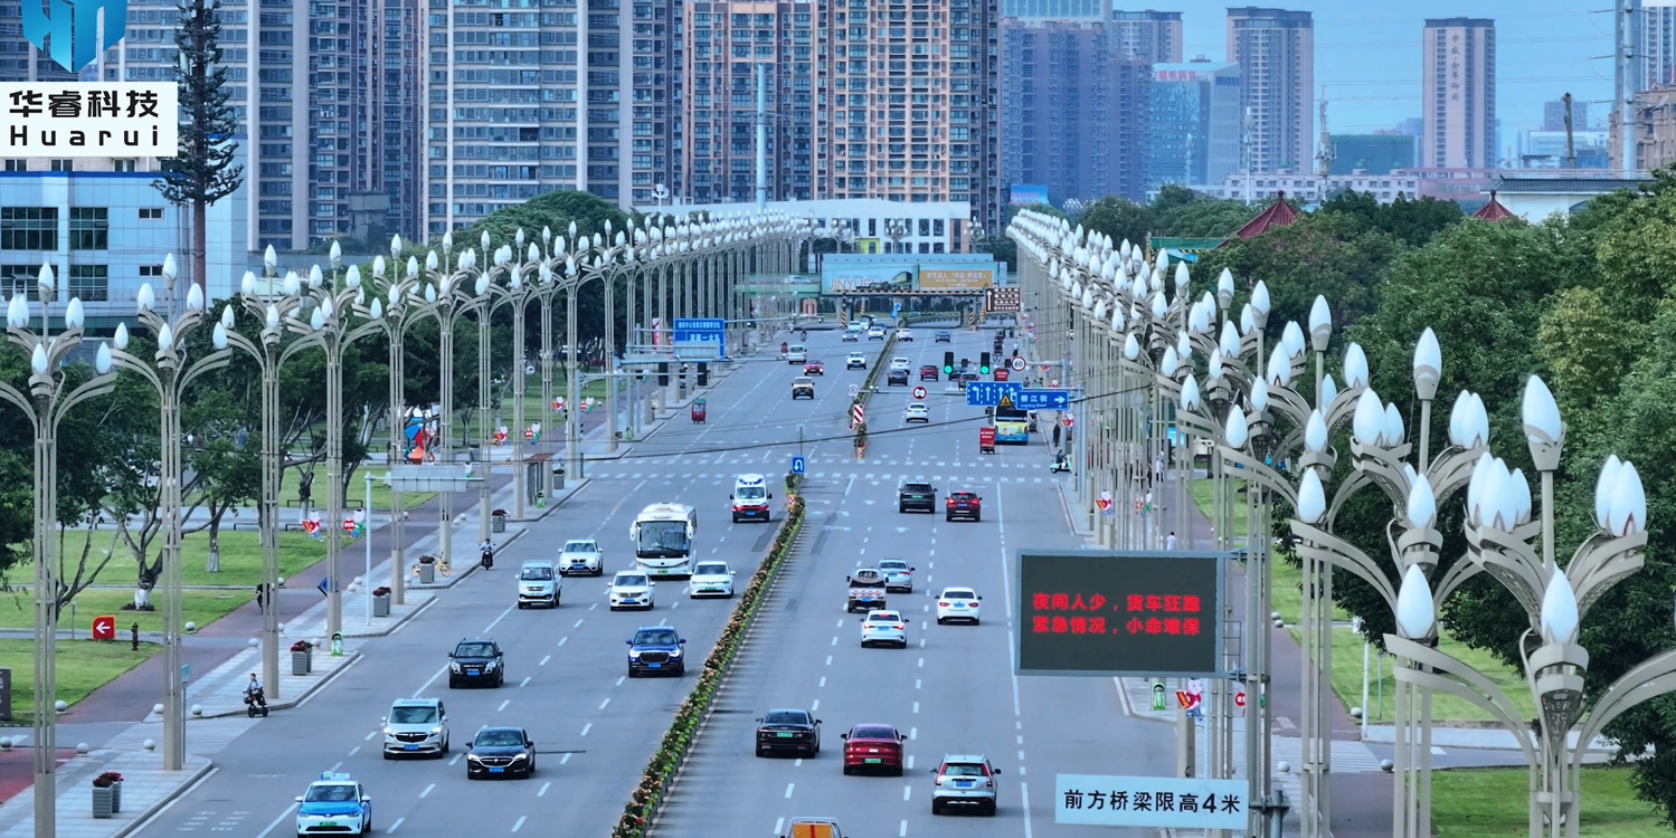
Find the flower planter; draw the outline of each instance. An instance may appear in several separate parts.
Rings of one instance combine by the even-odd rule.
[[[390,616],[391,600],[389,594],[373,596],[372,603],[373,617],[378,618],[386,618]]]
[[[116,793],[114,786],[101,787],[95,786],[92,790],[92,816],[96,819],[111,819],[115,812]]]
[[[116,782],[111,785],[112,793],[112,809],[113,813],[120,813],[122,810],[121,802],[123,782]]]
[[[295,651],[291,652],[292,672],[293,676],[303,676],[311,674],[312,670],[312,650]]]

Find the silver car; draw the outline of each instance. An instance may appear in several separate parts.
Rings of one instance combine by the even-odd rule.
[[[556,569],[552,562],[541,560],[523,562],[518,579],[518,605],[519,609],[540,605],[550,608],[558,608],[560,603],[561,590]]]
[[[603,555],[597,543],[590,539],[574,539],[566,542],[560,553],[558,561],[558,571],[564,575],[584,575],[601,576],[603,572]]]
[[[403,755],[444,755],[450,752],[450,739],[445,708],[442,700],[431,698],[396,699],[385,718],[383,732],[384,738],[383,755],[386,760]]]
[[[932,796],[931,808],[934,815],[942,815],[950,806],[968,806],[976,808],[983,816],[995,816],[997,801],[996,777],[1002,772],[981,755],[946,755],[938,767],[929,769],[936,778]]]

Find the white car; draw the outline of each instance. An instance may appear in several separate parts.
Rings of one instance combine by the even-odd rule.
[[[898,370],[906,371],[911,369],[911,363],[908,358],[899,356],[891,359],[888,369],[893,371]]]
[[[946,624],[951,621],[966,620],[975,625],[979,624],[982,597],[976,594],[974,589],[966,587],[947,587],[941,592],[936,603],[938,624]]]
[[[886,337],[884,328],[875,326],[869,329],[867,335],[869,340],[878,340],[883,341]]]
[[[718,596],[731,599],[734,595],[734,573],[725,562],[713,561],[703,561],[695,566],[689,581],[688,590],[690,598],[696,599],[702,596]]]
[[[549,608],[558,608],[560,604],[561,590],[558,581],[558,574],[552,562],[541,560],[523,562],[519,573],[517,606],[521,609],[531,607],[538,604]]]
[[[588,575],[599,576],[603,574],[603,555],[596,541],[589,539],[576,539],[567,541],[561,550],[557,564],[561,575]]]
[[[901,559],[880,559],[875,567],[886,577],[885,588],[887,593],[912,592],[913,588],[912,572],[916,569]]]
[[[914,338],[912,331],[906,328],[899,328],[896,333],[896,340],[900,342],[913,342]]]
[[[906,624],[910,621],[897,611],[875,610],[869,612],[862,622],[860,645],[864,648],[874,644],[893,645],[907,649]]]
[[[298,837],[320,834],[365,836],[373,832],[371,800],[360,783],[352,780],[349,773],[327,772],[321,774],[318,780],[310,784],[304,795],[294,798],[299,805],[295,819],[295,830]]]
[[[862,330],[858,328],[847,328],[843,333],[841,337],[841,342],[858,342],[861,334]]]
[[[433,698],[409,698],[395,700],[384,720],[384,736],[383,757],[388,760],[403,755],[448,754],[450,750],[450,735],[446,723],[448,718],[442,700]]]
[[[799,344],[794,344],[789,347],[786,357],[789,364],[798,364],[805,363],[807,359],[807,355],[806,346]]]
[[[622,608],[638,608],[651,611],[654,607],[655,583],[642,571],[620,571],[614,577],[608,590],[609,606],[613,612]]]
[[[907,423],[912,422],[922,422],[929,423],[929,414],[928,407],[922,403],[910,403],[905,410],[903,422]]]
[[[865,354],[858,351],[849,354],[846,361],[846,370],[855,369],[867,369],[867,362]]]

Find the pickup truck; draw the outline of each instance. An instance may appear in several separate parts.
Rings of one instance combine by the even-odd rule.
[[[886,576],[877,569],[866,568],[857,570],[846,577],[849,588],[846,609],[847,614],[859,610],[863,612],[887,608]]]
[[[899,513],[905,513],[911,510],[922,511],[934,514],[936,510],[936,490],[930,483],[904,481],[899,485],[898,494],[898,503]]]

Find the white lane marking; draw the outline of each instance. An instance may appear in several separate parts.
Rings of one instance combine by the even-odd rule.
[[[913,713],[917,715],[920,711],[920,706],[919,702],[913,702]]]
[[[911,786],[904,786],[904,790],[903,801],[909,801],[911,794]]]
[[[624,682],[626,678],[626,674],[625,676],[620,676],[617,682],[616,681],[616,686],[621,686]]]
[[[1021,745],[1023,744],[1023,739],[1022,735],[1016,736],[1016,744]]]
[[[360,746],[357,746],[351,750],[347,756],[352,757],[358,753],[360,749]]]
[[[905,820],[901,820],[899,827],[899,838],[905,838],[907,831],[907,826],[908,822]]]
[[[563,637],[557,645],[562,647],[568,641],[568,637]]]
[[[833,657],[829,655],[826,660],[826,665],[830,666],[832,663]]]
[[[1019,784],[1021,795],[1021,809],[1024,814],[1024,826],[1025,838],[1032,838],[1031,818],[1028,797],[1028,784],[1022,782]]]
[[[915,689],[922,689],[922,680],[916,678]]]
[[[527,820],[527,816],[520,816],[510,831],[514,832],[518,832]]]
[[[435,783],[430,784],[423,790],[419,796],[423,798],[427,797],[430,792],[435,789]]]
[[[505,699],[500,705],[497,709],[497,713],[498,712],[504,711],[509,704],[511,699]]]
[[[827,679],[824,675],[820,680],[819,685],[821,687],[825,687]]]
[[[458,763],[458,762],[463,756],[463,754],[457,754],[450,760],[449,765],[452,766]]]
[[[1025,759],[1025,755],[1023,750],[1018,750],[1018,758],[1021,762]]]
[[[920,648],[924,648],[925,646],[925,639],[921,637],[920,642]]]
[[[405,820],[405,818],[399,818],[391,824],[386,831],[388,833],[392,833],[396,831]]]
[[[375,731],[369,732],[363,741],[368,741],[378,734],[378,730],[373,730]]]
[[[912,770],[914,766],[914,756],[911,755],[907,757],[906,766],[907,770]]]
[[[796,758],[794,762],[794,767],[801,767],[802,762],[802,758]]]
[[[545,782],[541,788],[538,792],[538,797],[544,796],[546,792],[550,787],[552,785],[550,781],[549,782]]]
[[[525,687],[532,680],[532,676],[527,676],[520,682],[519,687]]]
[[[1026,767],[1023,765],[1018,765],[1018,775],[1022,776],[1026,774]]]
[[[538,665],[542,665],[543,666],[549,661],[551,656],[547,655],[540,661]]]
[[[611,699],[607,697],[598,708],[600,710],[604,710],[609,703]]]
[[[291,816],[296,807],[296,803],[286,807],[279,817],[267,826],[262,832],[258,834],[257,838],[265,838],[284,821]]]
[[[674,610],[679,608],[680,602],[678,601],[671,605],[671,610]]]
[[[784,799],[788,799],[792,796],[795,784],[789,782],[784,795]]]
[[[516,605],[511,605],[504,611],[481,632],[484,636],[488,635],[493,629],[497,625],[513,610],[516,608]]]
[[[586,736],[590,731],[593,723],[588,723],[582,730],[580,736]]]
[[[336,772],[342,764],[341,760],[339,763],[335,764],[330,768],[329,767],[328,772]]]
[[[560,761],[561,765],[568,763],[573,754],[567,753],[563,755]]]
[[[593,611],[597,609],[598,604],[597,602],[590,605],[589,610],[589,611]]]
[[[417,698],[439,678],[449,670],[448,665],[443,665],[435,674],[413,693],[412,697]]]
[[[142,831],[153,823],[172,807],[176,801],[188,796],[220,771],[218,766],[213,768],[185,789],[179,795],[162,806],[143,821],[130,834]],[[277,820],[274,825],[270,825],[265,833],[271,831],[278,822]],[[288,807],[285,814],[289,814],[290,810]],[[281,819],[286,816],[282,814]]]
[[[836,646],[838,642],[838,636],[833,636],[831,645]]]
[[[583,619],[578,619],[572,628],[578,628],[582,625],[584,621]]]
[[[811,707],[811,712],[817,711],[820,703],[819,699],[815,699]]]
[[[913,727],[915,728],[911,728],[910,733],[909,740],[917,740],[917,727]]]
[[[773,835],[778,836],[780,835],[784,825],[784,818],[782,817],[777,819],[776,823],[773,830]]]
[[[842,628],[844,623],[844,619],[839,619],[837,622],[837,626],[838,628]]]
[[[924,657],[918,659],[918,667],[923,669],[924,663]]]

